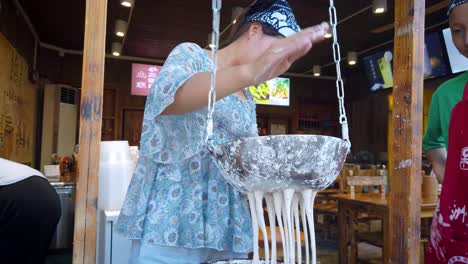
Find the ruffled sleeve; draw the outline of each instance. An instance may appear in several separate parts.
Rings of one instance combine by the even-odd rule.
[[[204,144],[206,113],[206,108],[191,113],[180,115],[160,115],[168,106],[174,102],[175,95],[178,89],[189,79],[196,74],[202,72],[209,72],[212,68],[212,63],[205,51],[195,44],[191,43],[184,43],[179,45],[172,51],[151,88],[146,102],[140,146],[141,150],[141,155],[151,155],[151,159],[155,162],[160,163],[170,163],[179,162],[185,159],[192,157]]]

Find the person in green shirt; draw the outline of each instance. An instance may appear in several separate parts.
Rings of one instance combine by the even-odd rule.
[[[427,129],[423,139],[423,148],[429,160],[431,161],[433,170],[439,182],[442,183],[445,171],[445,165],[447,156],[448,136],[448,131],[451,114],[453,107],[461,100],[465,86],[468,81],[468,71],[442,84],[433,95],[430,107]],[[459,52],[468,59],[468,0],[452,1],[449,11],[449,22],[452,35],[452,39]]]

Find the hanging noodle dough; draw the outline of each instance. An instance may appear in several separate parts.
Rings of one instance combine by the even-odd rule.
[[[302,253],[301,248],[302,250],[301,243],[301,234],[300,223],[298,205],[299,207],[299,198],[297,194],[294,194],[292,207],[294,219],[294,224],[296,232],[296,245],[297,259],[297,263],[302,263]]]
[[[309,243],[308,226],[306,220],[306,211],[303,197],[300,197],[300,206],[301,212],[303,231],[305,239],[305,251],[306,255],[305,256],[306,260],[306,264],[309,264],[310,262],[309,249]]]
[[[289,262],[291,263],[295,263],[295,257],[294,238],[294,234],[292,216],[292,211],[291,209],[294,192],[295,192],[294,189],[286,189],[283,191],[284,195],[284,206],[286,210],[287,224],[288,235],[289,257]]]
[[[259,238],[258,229],[258,224],[256,215],[255,202],[255,198],[253,193],[247,193],[250,207],[252,221],[253,235],[253,248],[254,252],[253,255],[253,262],[254,264],[258,264],[259,262],[258,242]]]
[[[312,264],[316,264],[316,250],[315,235],[314,224],[313,207],[313,202],[315,198],[316,194],[317,193],[311,190],[306,190],[302,192],[302,195],[304,202],[309,228],[311,245],[310,245],[312,252]]]
[[[303,230],[305,249],[305,264],[316,264],[317,262],[314,224],[313,205],[317,192],[310,190],[305,190],[301,192],[297,192],[293,189],[285,189],[287,190],[270,193],[266,193],[259,191],[247,194],[249,202],[252,220],[253,230],[253,262],[244,262],[257,264],[262,263],[277,263],[277,254],[276,221],[278,224],[283,248],[284,264],[302,263],[302,256],[301,225]],[[271,259],[269,252],[269,246],[268,235],[265,222],[263,210],[263,199],[265,199],[268,212],[268,218],[270,226],[271,242]],[[264,244],[265,260],[260,263],[259,248],[259,230],[261,230],[264,238]],[[245,263],[237,261],[230,263]]]
[[[257,192],[254,192],[254,197],[256,205],[257,221],[259,224],[259,226],[262,231],[264,243],[264,249],[265,259],[266,263],[269,263],[269,254],[268,235],[266,229],[265,218],[264,220],[263,203],[263,199],[264,193],[259,191],[255,191]]]
[[[269,223],[270,227],[271,241],[271,262],[272,264],[276,264],[277,262],[277,252],[276,235],[276,231],[275,210],[273,196],[269,193],[265,193],[265,199],[267,207]]]
[[[282,210],[283,206],[282,205],[282,200],[283,200],[281,192],[276,192],[274,193],[273,194],[273,199],[276,217],[279,225],[281,239],[283,247],[283,255],[285,260],[287,259],[286,256],[288,256],[288,248],[286,245],[286,241],[285,230],[283,225]]]

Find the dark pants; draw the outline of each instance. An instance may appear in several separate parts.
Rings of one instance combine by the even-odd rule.
[[[10,264],[21,264],[44,263],[46,255],[61,214],[61,210],[59,198],[55,190],[45,178],[34,176],[13,184],[4,186],[0,186],[0,263]]]

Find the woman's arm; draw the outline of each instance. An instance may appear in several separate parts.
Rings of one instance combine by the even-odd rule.
[[[428,158],[431,162],[433,170],[440,184],[444,183],[443,182],[445,171],[446,162],[447,156],[447,152],[446,148],[439,148],[435,149],[432,149],[428,151],[426,151],[426,154]]]
[[[266,52],[257,60],[254,63],[229,67],[218,71],[217,74],[215,88],[218,100],[223,98],[241,89],[251,85],[255,85],[278,76],[287,71],[293,62],[308,53],[313,44],[323,40],[326,33],[329,27],[326,22],[316,26],[307,28],[296,34],[290,37],[276,40]],[[210,83],[211,73],[206,72],[196,74],[183,84],[176,92],[174,102],[165,109],[162,114],[181,114],[190,112],[202,108],[208,104],[208,94],[210,87]]]
[[[211,77],[211,72],[204,72],[202,73],[197,73],[183,84],[176,93],[174,102],[165,109],[162,114],[182,114],[190,112],[208,105],[208,94],[210,89]],[[217,100],[219,100],[241,89],[250,86],[253,82],[253,76],[252,72],[249,72],[248,65],[241,65],[230,67],[217,71],[216,82],[215,88]]]

